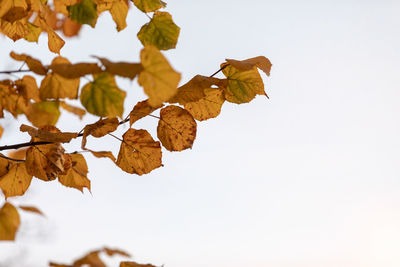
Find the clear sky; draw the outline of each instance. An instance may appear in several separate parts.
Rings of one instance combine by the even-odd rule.
[[[165,152],[163,156],[164,167],[142,177],[124,173],[106,159],[95,159],[87,155],[92,185],[92,194],[63,187],[55,182],[34,181],[25,197],[12,199],[12,203],[32,204],[41,208],[47,217],[43,218],[32,215],[22,215],[22,227],[15,243],[0,243],[0,266],[28,266],[44,266],[49,259],[66,263],[90,250],[106,245],[127,250],[134,255],[134,260],[172,267],[240,267],[244,266],[261,267],[382,267],[400,266],[400,120],[399,92],[400,86],[400,1],[284,1],[237,1],[231,0],[209,1],[188,1],[168,0],[167,10],[182,29],[177,49],[165,53],[176,70],[183,74],[183,83],[196,74],[209,75],[216,71],[225,58],[243,59],[260,55],[268,57],[273,63],[271,76],[265,80],[269,100],[261,95],[248,105],[225,104],[218,118],[198,124],[197,138],[192,150],[176,153]],[[102,15],[95,30],[85,26],[79,38],[67,41],[61,53],[74,62],[92,60],[91,55],[104,56],[112,60],[137,61],[141,46],[136,37],[137,30],[149,19],[139,12],[132,10],[128,18],[128,28],[118,34],[109,15]],[[9,51],[28,52],[48,64],[54,56],[47,51],[46,37],[42,36],[38,46],[1,38],[0,69],[19,66],[8,58]],[[132,105],[145,97],[136,82],[121,80],[117,83],[128,92],[126,115]],[[8,120],[1,144],[17,143],[28,138],[14,133],[19,124]],[[63,131],[80,129],[72,116],[64,115],[59,122]],[[149,118],[137,124],[154,134],[157,121]],[[105,145],[117,153],[120,144],[108,138]],[[104,142],[88,141],[92,148],[105,148]],[[81,124],[94,122],[96,118],[89,115]],[[111,266],[117,266],[118,259],[114,259]]]

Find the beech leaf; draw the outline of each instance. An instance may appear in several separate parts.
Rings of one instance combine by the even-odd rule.
[[[149,96],[148,102],[150,106],[157,107],[161,105],[175,95],[177,91],[177,87],[181,77],[181,75],[173,69],[163,55],[153,46],[149,46],[142,49],[141,54],[141,62],[144,69],[139,75],[138,82],[144,89],[145,93]]]
[[[14,60],[20,61],[24,61],[27,65],[30,70],[37,74],[41,75],[45,75],[47,72],[47,68],[45,68],[39,60],[35,59],[28,55],[24,54],[17,54],[13,52],[11,52],[10,55]]]
[[[32,175],[27,174],[26,166],[24,162],[18,163],[11,163],[9,162],[7,166],[7,172],[0,177],[0,187],[3,193],[6,198],[16,196],[20,196],[24,194],[30,185],[32,179]],[[5,171],[4,170],[3,166],[5,165],[3,157],[0,160],[0,169],[3,169],[0,173]]]
[[[151,136],[146,130],[137,130],[130,128],[123,136],[123,141],[121,144],[116,164],[123,170],[129,173],[141,175],[146,174],[157,168],[162,166],[161,160],[162,154],[161,150],[160,143],[155,141]]]
[[[84,129],[81,147],[83,148],[81,149],[85,149],[87,136],[92,135],[92,136],[97,138],[102,137],[109,133],[113,132],[118,128],[119,124],[119,122],[117,118],[108,118],[104,119],[101,119],[95,123],[86,125]]]
[[[53,73],[50,73],[42,80],[39,91],[41,100],[53,99],[68,98],[72,99],[76,99],[78,95],[79,84],[80,82],[79,78],[73,79],[69,79],[61,76],[53,71]],[[59,64],[72,66],[69,61],[65,58],[61,57],[56,57],[52,62],[51,66],[59,65]]]
[[[157,131],[157,135],[162,144],[167,150],[172,151],[181,151],[192,147],[194,141],[196,137],[197,124],[192,115],[186,110],[180,107],[171,105],[161,109],[160,114],[160,119],[158,123]]]
[[[72,164],[71,168],[68,170],[67,174],[58,176],[58,179],[60,183],[67,187],[71,187],[77,189],[82,192],[84,187],[88,188],[89,192],[90,190],[90,181],[87,177],[88,169],[86,161],[84,157],[80,154],[69,154],[71,158]]]
[[[225,100],[223,89],[215,88],[208,88],[204,90],[206,96],[197,101],[191,102],[187,102],[184,107],[195,119],[201,121],[216,117],[220,114],[221,108]]]
[[[117,116],[122,117],[124,108],[124,100],[126,96],[126,92],[123,91],[117,87],[114,76],[113,76],[108,73],[104,72],[102,73],[94,75],[94,81],[87,84],[83,87],[81,92],[80,99],[82,104],[88,112],[101,117],[110,117]]]
[[[253,67],[251,70],[241,71],[230,65],[225,66],[227,63],[220,65],[225,68],[222,71],[228,80],[228,85],[225,91],[225,97],[227,101],[239,104],[243,103],[247,103],[254,99],[256,95],[266,95],[264,89],[264,85],[259,73],[256,67]]]
[[[97,8],[95,2],[92,0],[82,0],[82,1],[76,4],[71,6],[67,6],[67,9],[69,14],[69,18],[72,20],[77,22],[81,24],[87,24],[94,28],[96,24],[98,15],[97,12]]]
[[[161,8],[162,8],[166,7],[166,3],[160,0],[133,0],[134,5],[140,10],[145,13],[152,12],[153,12]]]
[[[154,111],[163,106],[155,107],[153,107],[148,104],[148,100],[143,100],[145,101],[138,102],[134,107],[129,116],[130,120],[130,125],[131,127],[133,123],[150,114]]]
[[[30,105],[27,111],[26,115],[28,119],[34,126],[39,127],[40,127],[48,125],[55,125],[57,122],[60,115],[59,106],[58,102],[50,101],[44,101],[40,102],[37,102]]]
[[[153,16],[150,22],[142,26],[142,27],[137,35],[138,38],[144,46],[151,45],[156,47],[160,50],[166,50],[171,49],[176,47],[177,42],[180,30],[180,28],[173,22],[172,17],[168,12],[160,12],[156,11]]]
[[[20,217],[16,208],[11,204],[7,202],[6,201],[0,210],[0,240],[15,240],[16,233],[19,227],[20,223]]]
[[[126,20],[126,19],[128,12],[129,7],[126,1],[124,0],[118,0],[114,2],[113,2],[112,6],[110,10],[110,14],[111,14],[113,19],[117,26],[117,31],[120,31],[126,28],[127,25]]]

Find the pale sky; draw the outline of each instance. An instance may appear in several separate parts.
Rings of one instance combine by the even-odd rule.
[[[46,183],[36,179],[24,197],[9,199],[14,204],[22,203],[36,205],[46,214],[46,218],[23,213],[21,230],[15,243],[0,242],[0,266],[46,266],[48,260],[67,263],[89,251],[106,245],[123,249],[133,254],[136,261],[169,267],[267,267],[400,267],[400,120],[399,92],[400,78],[400,3],[396,1],[227,1],[188,1],[168,0],[167,10],[182,29],[177,49],[165,53],[176,70],[182,73],[184,83],[196,74],[209,75],[216,71],[225,58],[243,59],[261,55],[268,57],[273,63],[271,76],[264,79],[270,100],[259,95],[252,103],[240,105],[225,103],[219,118],[198,123],[198,134],[192,150],[174,153],[163,151],[164,166],[143,177],[125,173],[106,159],[95,159],[86,153],[92,184],[92,194],[63,187],[56,182]],[[79,38],[67,41],[61,53],[73,62],[92,61],[91,55],[103,56],[113,60],[137,61],[141,46],[135,35],[148,18],[132,8],[128,18],[128,28],[118,34],[108,13],[99,19],[96,29],[85,26]],[[47,49],[47,38],[42,36],[38,45],[1,39],[1,70],[20,66],[7,57],[10,51],[29,53],[48,64],[54,56]],[[137,101],[145,98],[136,81],[118,80],[120,87],[128,91],[125,116]],[[22,121],[18,123],[9,121],[0,145],[22,142],[28,139],[25,135],[14,133]],[[94,122],[97,118],[90,116],[78,124],[71,115],[61,117],[59,127],[65,131],[75,131],[85,124]],[[120,144],[113,139],[99,142],[91,139],[88,146],[101,149],[112,148],[116,155]],[[148,129],[155,137],[156,119],[147,118],[136,127]],[[109,261],[111,266],[117,266],[122,257]],[[80,144],[66,147],[73,152]]]

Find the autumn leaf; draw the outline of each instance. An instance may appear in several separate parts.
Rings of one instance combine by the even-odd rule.
[[[123,170],[129,173],[141,175],[146,174],[157,168],[162,166],[161,160],[162,154],[161,150],[160,143],[155,141],[151,136],[146,130],[137,130],[130,128],[123,136],[123,141],[121,144],[116,164]]]
[[[78,135],[77,133],[65,132],[52,132],[45,130],[41,129],[37,129],[33,127],[23,124],[20,127],[20,131],[23,132],[28,132],[29,135],[33,138],[37,138],[41,141],[60,143],[67,143],[71,141],[72,139],[77,137]]]
[[[89,149],[88,152],[89,150],[92,154],[93,155],[98,158],[108,158],[112,160],[114,162],[116,162],[116,160],[114,156],[111,151],[94,151]]]
[[[27,150],[26,155],[26,167],[29,174],[34,176],[44,181],[50,181],[54,179],[61,174],[66,174],[71,167],[71,160],[68,156],[64,154],[65,150],[59,143],[55,143],[57,144],[52,144],[36,146],[32,146]]]
[[[86,112],[84,109],[71,105],[63,101],[59,101],[60,106],[65,110],[78,116],[80,120],[81,119],[82,119]]]
[[[28,119],[33,125],[37,127],[41,127],[47,125],[55,125],[57,122],[60,115],[59,107],[58,102],[50,101],[44,101],[40,102],[37,102],[30,105],[26,114],[26,115]]]
[[[227,86],[227,80],[223,79],[220,79],[212,77],[208,77],[200,75],[197,75],[190,80],[190,81],[183,85],[178,88],[176,95],[167,102],[172,103],[178,103],[183,105],[189,102],[194,102],[199,100],[205,97],[205,93],[204,90],[213,86],[217,86],[222,88]]]
[[[6,1],[1,1],[1,5],[5,5],[5,9],[1,8],[0,10],[0,14],[5,13],[1,15],[1,19],[12,23],[27,16],[28,14],[28,3],[24,0],[7,0],[9,1],[4,0]]]
[[[6,202],[0,210],[0,240],[14,240],[15,236],[20,224],[20,217],[16,208],[11,204],[7,202]]]
[[[19,160],[25,160],[26,156],[26,152],[28,148],[21,148],[23,149],[18,149],[10,152],[8,153],[7,154],[8,157]]]
[[[66,175],[59,175],[58,178],[59,182],[65,186],[75,188],[82,192],[84,187],[88,188],[89,192],[90,190],[90,181],[87,177],[88,169],[85,159],[81,154],[69,154],[71,158],[72,163],[72,167],[69,170]]]
[[[39,60],[35,59],[28,55],[24,54],[17,54],[13,52],[11,52],[10,55],[14,60],[20,61],[24,61],[27,65],[30,70],[37,74],[41,75],[45,75],[47,72],[47,68],[45,68]]]
[[[64,46],[65,42],[53,29],[54,28],[47,24],[47,21],[46,21],[41,18],[39,18],[38,21],[39,24],[42,29],[47,32],[48,36],[48,46],[50,51],[54,53],[60,54],[60,51],[63,46]]]
[[[133,0],[134,5],[140,10],[145,13],[152,12],[153,12],[161,8],[162,8],[166,7],[166,3],[160,0]]]
[[[82,266],[97,267],[106,267],[106,266],[102,260],[100,259],[99,254],[100,251],[94,251],[89,253],[83,257],[79,259],[74,261],[73,266],[76,267]]]
[[[110,10],[110,13],[117,26],[117,31],[120,31],[126,28],[127,24],[126,23],[126,19],[128,12],[129,7],[126,1],[124,0],[116,0],[118,1],[114,1]]]
[[[21,205],[17,207],[24,211],[38,214],[42,216],[44,216],[44,215],[41,210],[40,211],[37,207],[31,206],[27,206]]]
[[[26,17],[21,19],[13,22],[9,22],[5,20],[0,20],[0,31],[14,41],[16,41],[28,35],[29,33],[28,21]]]
[[[25,75],[22,79],[15,81],[15,83],[17,86],[18,92],[27,100],[29,100],[40,101],[39,94],[39,89],[36,82],[35,78],[29,75]]]
[[[227,62],[232,66],[241,71],[246,71],[251,70],[255,67],[259,68],[261,70],[268,76],[270,75],[270,72],[272,65],[269,59],[263,56],[259,56],[257,57],[256,57],[240,61],[232,59],[226,59]]]
[[[40,95],[41,100],[66,98],[75,99],[78,97],[79,82],[79,78],[75,79],[69,79],[61,76],[53,71],[53,73],[50,73],[42,80],[39,91]],[[64,65],[62,66],[68,65],[72,66],[69,61],[65,58],[61,57],[56,57],[52,62],[51,66],[60,65]]]
[[[125,262],[120,262],[120,266],[118,267],[157,267],[151,264],[139,264],[135,262],[127,261],[123,261]]]
[[[117,87],[114,76],[111,75],[105,72],[98,74],[94,75],[94,81],[87,84],[83,87],[81,92],[80,99],[82,104],[88,112],[101,117],[111,117],[115,116],[122,117],[124,108],[124,100],[126,96],[126,92],[123,91]]]
[[[119,249],[112,249],[105,247],[104,246],[103,250],[108,256],[112,256],[117,255],[126,257],[130,257],[132,256],[128,253]]]
[[[106,73],[107,72],[111,74],[116,75],[123,77],[126,77],[132,79],[134,79],[143,69],[142,65],[139,63],[118,62],[112,62],[105,58],[97,57],[95,58],[99,59],[102,64],[106,69]]]
[[[99,73],[102,71],[101,69],[97,64],[93,63],[78,63],[74,64],[66,63],[60,63],[56,62],[51,64],[48,68],[52,70],[53,72],[65,78],[70,79],[79,78],[86,75]]]
[[[197,101],[185,103],[184,107],[195,119],[201,121],[217,117],[220,113],[222,105],[225,100],[223,89],[215,88],[208,88],[204,90],[206,96]]]
[[[181,151],[192,147],[194,141],[196,137],[197,124],[193,117],[189,112],[184,109],[180,107],[171,105],[161,109],[160,114],[160,118],[157,129],[157,135],[162,144],[167,150],[172,151]]]
[[[97,14],[97,10],[96,5],[93,0],[83,0],[78,3],[74,5],[66,7],[69,14],[69,18],[72,20],[77,22],[81,24],[87,24],[94,28],[96,24],[98,15]]]
[[[254,99],[256,95],[266,95],[264,89],[264,85],[259,73],[256,67],[246,71],[241,71],[232,66],[225,63],[221,65],[221,68],[224,67],[222,71],[228,80],[228,85],[225,91],[225,97],[227,101],[239,104],[243,103],[247,103]]]
[[[4,130],[4,129],[0,124],[0,139],[2,137]]]
[[[26,166],[24,162],[14,163],[9,162],[5,165],[4,159],[0,157],[0,173],[5,173],[4,174],[0,176],[0,187],[3,193],[6,198],[16,196],[20,196],[24,194],[30,185],[32,179],[32,175],[27,174]],[[4,166],[6,166],[7,173],[4,172]]]
[[[144,46],[152,45],[156,47],[160,50],[166,50],[171,49],[176,47],[180,29],[173,21],[171,15],[167,12],[158,12],[157,10],[154,14],[150,22],[142,26],[142,27],[137,35],[138,38]]]
[[[28,34],[24,36],[24,39],[30,42],[34,42],[38,43],[38,41],[39,37],[42,32],[42,29],[39,27],[29,22],[27,22]]]
[[[150,46],[142,49],[141,54],[141,62],[144,69],[139,75],[138,82],[144,89],[145,93],[149,96],[148,102],[150,106],[157,107],[161,105],[175,95],[177,91],[177,87],[181,77],[181,75],[174,70],[162,54],[154,47]]]
[[[66,17],[63,22],[62,29],[64,35],[68,37],[72,37],[78,35],[82,25],[74,21],[67,17]]]
[[[81,147],[83,148],[81,149],[85,149],[87,136],[92,135],[92,136],[97,138],[102,137],[109,133],[113,132],[118,128],[119,124],[119,123],[118,119],[114,117],[115,118],[111,118],[101,119],[95,123],[86,125],[84,129]]]
[[[162,106],[157,107],[153,107],[148,104],[148,100],[143,100],[145,101],[138,102],[134,107],[129,116],[130,120],[130,125],[131,127],[133,123],[141,119],[142,118],[147,116]]]

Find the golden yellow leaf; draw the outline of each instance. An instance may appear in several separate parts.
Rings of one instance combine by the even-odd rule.
[[[153,16],[150,22],[142,26],[140,30],[137,35],[138,38],[145,47],[149,45],[157,47],[160,50],[166,50],[171,49],[176,47],[177,42],[180,31],[180,28],[173,22],[172,17],[168,12],[162,12],[156,11]]]
[[[151,264],[140,264],[135,262],[131,262],[125,261],[124,262],[120,262],[120,266],[118,267],[157,267]]]
[[[60,63],[56,64],[51,64],[49,67],[53,72],[65,78],[70,79],[79,78],[86,75],[99,73],[102,71],[101,69],[97,64],[93,63],[75,63],[77,64],[64,63],[58,64]]]
[[[26,113],[26,115],[28,119],[34,126],[39,127],[45,126],[48,125],[55,125],[57,122],[60,115],[59,107],[58,102],[48,101],[44,101],[40,102],[37,102],[30,105]]]
[[[106,266],[102,260],[100,259],[99,254],[100,251],[92,251],[94,252],[89,252],[88,254],[81,258],[74,261],[73,266],[76,267],[84,266],[95,267],[106,267]]]
[[[221,108],[225,100],[223,89],[215,88],[209,88],[204,90],[205,96],[201,99],[197,101],[193,102],[189,102],[184,105],[184,108],[197,120],[201,121],[216,117],[220,114]]]
[[[49,50],[55,53],[60,54],[60,51],[63,46],[64,46],[65,42],[55,31],[49,28],[47,28],[48,38],[48,44]]]
[[[269,59],[263,56],[260,56],[256,57],[240,61],[232,59],[226,59],[227,62],[231,65],[237,69],[241,71],[245,71],[252,70],[254,66],[255,67],[256,67],[263,71],[268,77],[270,74],[270,72],[272,65]]]
[[[80,31],[82,25],[78,23],[73,21],[67,17],[66,17],[63,22],[62,28],[64,36],[71,37],[78,35],[78,34]]]
[[[14,240],[15,236],[20,224],[20,218],[17,209],[11,204],[7,202],[6,202],[0,210],[0,240]]]
[[[103,158],[105,157],[111,159],[114,163],[116,160],[113,154],[111,153],[113,152],[107,151],[94,151],[89,149],[88,152],[89,150],[92,154],[93,155],[98,158]]]
[[[110,10],[111,15],[117,26],[117,30],[120,31],[127,27],[126,20],[126,19],[128,12],[129,7],[126,1],[124,0],[118,0],[114,2],[113,2],[112,6]]]
[[[14,41],[18,40],[25,37],[26,36],[30,33],[28,25],[28,21],[26,17],[21,19],[13,22],[9,22],[5,20],[0,19],[0,28],[1,32],[10,38]]]
[[[142,49],[141,54],[141,62],[144,69],[139,75],[138,82],[144,89],[145,93],[149,96],[148,102],[150,106],[157,107],[161,105],[175,95],[177,91],[177,87],[181,77],[181,75],[172,68],[164,56],[153,46],[149,46]]]
[[[137,130],[130,128],[123,136],[123,141],[121,144],[116,164],[123,170],[129,173],[141,175],[146,174],[157,168],[162,166],[161,160],[162,154],[160,144],[159,142],[154,141],[150,134],[145,130]]]
[[[88,169],[86,162],[84,158],[81,154],[69,154],[71,158],[72,163],[72,167],[69,170],[66,175],[59,175],[58,179],[60,183],[67,187],[70,187],[75,188],[82,192],[84,187],[88,188],[89,192],[90,190],[90,181],[87,177]]]
[[[127,93],[118,88],[114,76],[113,76],[106,72],[94,75],[94,81],[87,84],[83,87],[81,92],[80,99],[82,104],[86,109],[90,113],[102,117],[111,117],[115,116],[122,117],[124,108],[124,100]]]
[[[50,181],[55,179],[58,175],[67,173],[71,167],[70,157],[64,154],[64,150],[62,146],[58,143],[56,144],[41,145],[36,146],[32,146],[27,150],[26,155],[26,167],[29,174],[34,176],[44,181]]]
[[[161,8],[164,8],[166,5],[166,3],[160,0],[133,0],[134,5],[140,10],[145,13],[152,12],[153,12]]]
[[[76,115],[77,115],[81,120],[86,113],[86,111],[84,109],[71,105],[63,101],[58,102],[60,103],[61,108],[62,108],[67,111]]]
[[[4,129],[0,124],[0,139],[2,137],[4,130]]]
[[[44,67],[40,61],[28,55],[24,54],[17,54],[13,52],[11,52],[10,55],[14,60],[20,61],[24,61],[27,65],[30,70],[37,74],[41,75],[45,75],[47,72],[47,68]]]
[[[41,28],[29,22],[27,24],[29,32],[25,37],[24,35],[24,39],[30,42],[34,42],[38,43],[38,41],[39,37],[42,32]]]
[[[42,81],[40,87],[40,96],[41,100],[66,98],[77,99],[80,80],[79,78],[73,79],[64,78],[58,74],[53,72],[54,73],[48,73]],[[52,62],[52,66],[59,65],[69,65],[70,63],[66,58],[60,57],[56,57]]]
[[[105,119],[101,119],[95,123],[93,124],[89,124],[85,126],[82,139],[82,143],[81,145],[82,149],[85,149],[87,136],[91,135],[97,138],[105,136],[105,135],[114,131],[118,128],[119,124],[119,122],[117,118],[107,118]]]
[[[44,215],[41,210],[40,211],[37,207],[31,206],[19,205],[21,206],[18,206],[21,210],[34,213],[44,216]]]
[[[130,113],[129,118],[130,116],[130,125],[131,127],[133,123],[150,114],[154,111],[163,106],[155,107],[153,107],[148,104],[148,100],[144,100],[144,101],[139,102],[135,105],[133,109]]]
[[[214,85],[222,88],[227,86],[227,79],[220,79],[212,77],[208,77],[200,75],[197,75],[190,80],[190,81],[183,85],[179,87],[177,92],[175,96],[171,98],[168,102],[173,103],[178,103],[182,105],[187,104],[185,103],[197,101],[205,97],[205,93],[204,90]]]
[[[26,166],[24,162],[17,163],[13,163],[9,162],[7,169],[9,171],[0,177],[0,187],[2,191],[6,198],[14,196],[20,196],[24,194],[28,188],[32,179],[32,175],[27,174]],[[5,166],[4,164],[0,164],[1,165]]]
[[[189,112],[184,109],[180,107],[171,105],[161,109],[160,114],[160,118],[157,129],[157,135],[162,144],[167,150],[172,151],[181,151],[192,147],[194,141],[196,137],[197,124],[193,117]]]
[[[54,132],[48,131],[45,129],[37,129],[33,127],[23,124],[20,127],[20,131],[23,132],[28,132],[29,135],[33,138],[37,138],[41,141],[60,143],[68,143],[73,139],[77,137],[78,135],[77,133],[67,132]]]
[[[6,13],[1,16],[1,19],[12,23],[25,17],[27,17],[28,13],[28,3],[24,0],[11,0],[11,5],[11,6],[7,11]],[[10,1],[1,1],[0,5],[3,5],[3,2],[6,7],[6,9],[8,8],[9,4],[4,2],[10,2]]]
[[[105,58],[97,57],[95,58],[98,58],[106,69],[106,71],[114,75],[116,75],[133,79],[144,69],[140,63],[116,62],[112,62]]]
[[[254,99],[256,95],[266,95],[264,89],[264,85],[259,73],[256,67],[254,67],[250,70],[245,71],[241,71],[230,65],[225,66],[228,63],[225,63],[220,66],[224,67],[223,72],[228,80],[228,85],[225,91],[225,97],[227,101],[239,104],[243,103],[247,103]]]
[[[13,5],[13,1],[11,0],[1,0],[0,3],[0,18],[1,18],[11,9]]]
[[[8,153],[7,154],[8,157],[19,160],[25,160],[26,156],[26,152],[28,148],[21,148],[23,149],[18,149]],[[0,175],[1,177],[1,173]]]
[[[36,82],[35,78],[29,75],[25,75],[22,79],[15,81],[15,83],[17,86],[18,91],[26,100],[30,100],[31,99],[35,101],[39,101],[40,100],[39,95],[39,89],[36,83]]]
[[[53,0],[53,3],[55,12],[63,14],[67,16],[68,16],[67,6],[71,6],[76,4],[80,2],[80,0]]]

